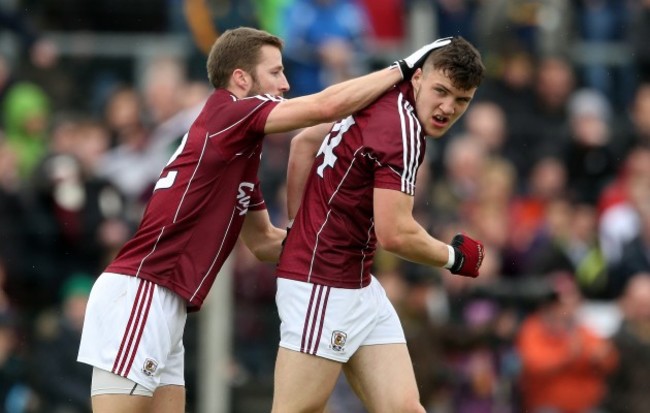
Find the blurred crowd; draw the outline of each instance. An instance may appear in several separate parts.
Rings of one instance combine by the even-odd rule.
[[[328,85],[391,63],[392,52],[410,49],[409,41],[420,29],[437,37],[462,34],[482,52],[489,74],[465,116],[445,138],[427,143],[428,167],[419,170],[415,216],[437,238],[448,241],[461,230],[486,243],[486,256],[479,279],[467,279],[409,263],[380,251],[374,269],[401,316],[425,407],[432,413],[641,413],[650,401],[650,229],[650,41],[650,0],[205,0],[215,32],[241,25],[263,28],[282,37],[290,97],[315,92]],[[198,33],[183,13],[194,0],[88,1],[78,0],[18,0],[0,11],[0,25],[19,42],[19,54],[0,58],[0,412],[89,413],[89,367],[75,362],[85,304],[92,282],[134,230],[160,172],[211,91],[204,72],[205,58],[198,46],[184,58],[162,54],[148,60],[141,83],[136,82],[133,62],[59,54],[48,32]],[[273,266],[257,262],[245,248],[237,247],[234,262],[234,337],[232,361],[233,410],[254,413],[251,398],[269,399],[278,333]],[[290,134],[267,137],[262,163],[262,189],[275,225],[285,226],[285,183]],[[187,334],[188,412],[196,399],[195,321],[190,317]],[[331,400],[330,413],[364,411],[343,380]],[[413,27],[414,14],[426,10],[431,27]]]

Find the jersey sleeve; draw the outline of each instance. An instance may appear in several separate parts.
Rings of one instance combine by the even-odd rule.
[[[215,142],[216,148],[224,158],[231,158],[239,154],[248,152],[257,145],[260,145],[265,135],[264,130],[268,115],[278,103],[282,101],[282,98],[266,95],[261,95],[240,99],[230,97],[226,99],[231,99],[228,103],[215,107],[209,114],[206,127],[212,137],[216,137]]]
[[[409,195],[414,196],[417,171],[424,155],[424,143],[421,133],[421,126],[410,104],[400,96],[378,102],[375,109],[370,114],[367,125],[363,131],[365,147],[369,149],[374,159],[374,187],[397,190]]]
[[[269,114],[277,105],[284,100],[283,98],[270,95],[259,95],[250,98],[242,99],[242,101],[250,100],[260,105],[254,112],[251,120],[251,129],[255,131],[255,132],[264,133],[265,124]]]
[[[251,198],[249,206],[249,210],[257,211],[267,209],[263,195],[261,191],[260,181],[258,179],[255,183],[253,191],[251,195]]]

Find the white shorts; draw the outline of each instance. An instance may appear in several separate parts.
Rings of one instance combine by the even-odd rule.
[[[182,340],[187,316],[186,304],[184,299],[167,289],[140,278],[118,274],[104,273],[96,281],[91,292],[86,311],[80,346],[77,360],[129,379],[153,392],[160,385],[184,385],[184,348]]]
[[[336,288],[282,278],[278,278],[276,298],[276,302],[281,322],[280,331],[280,346],[292,350],[315,355],[343,363],[347,362],[360,346],[384,344],[406,343],[404,333],[397,314],[379,281],[372,277],[371,284],[364,288],[358,289]]]

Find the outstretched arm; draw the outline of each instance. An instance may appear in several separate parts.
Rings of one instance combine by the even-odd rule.
[[[286,100],[280,103],[270,112],[265,125],[265,134],[288,131],[334,121],[345,117],[363,108],[371,103],[387,90],[401,80],[401,72],[394,68],[387,68],[364,76],[333,85],[320,92],[313,94]]]
[[[394,63],[391,67],[371,73],[367,75],[333,85],[318,93],[287,100],[280,103],[270,112],[265,125],[265,134],[283,132],[334,121],[341,119],[369,105],[392,86],[404,79],[410,80],[414,71],[421,66],[426,57],[433,50],[448,44],[452,41],[448,38],[437,40],[420,48],[409,56]]]
[[[332,124],[326,123],[304,129],[292,139],[291,144],[287,170],[287,206],[288,218],[291,220],[295,218],[304,192],[304,188],[313,164],[314,159],[322,143],[323,139],[330,131]]]
[[[265,208],[264,210],[251,211],[249,210],[244,221],[240,237],[248,248],[260,261],[273,262],[278,262],[282,246],[282,242],[286,235],[286,231],[272,225],[268,212]]]

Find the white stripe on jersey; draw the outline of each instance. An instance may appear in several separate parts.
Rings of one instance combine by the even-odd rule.
[[[401,127],[403,148],[403,165],[404,169],[401,175],[401,191],[410,195],[414,195],[415,181],[420,151],[420,144],[419,137],[421,129],[419,122],[413,113],[413,109],[409,102],[404,99],[403,94],[399,93],[397,104]]]
[[[372,236],[372,230],[374,227],[374,218],[371,218],[371,224],[368,229],[367,234],[367,238],[366,245],[362,248],[361,252],[363,257],[361,261],[360,272],[359,284],[359,288],[363,288],[364,263],[365,261],[366,255],[365,250],[367,247],[369,243]]]
[[[327,213],[326,217],[324,221],[316,235],[315,245],[314,246],[312,254],[312,258],[310,264],[309,274],[308,275],[307,282],[311,282],[311,277],[313,269],[316,253],[318,246],[319,237],[322,231],[323,231],[326,224],[332,211],[330,208]]]
[[[337,187],[328,201],[328,206],[332,201],[340,189],[342,185],[346,179],[354,164],[357,158],[356,159],[357,154],[362,148],[363,147],[359,147],[354,153],[350,164],[344,175],[341,179],[341,180],[337,186]]]
[[[263,105],[268,101],[272,99],[265,99],[264,97],[258,96],[253,97],[263,101],[259,104],[259,105],[252,109],[249,113],[244,116],[239,120],[231,125],[222,130],[209,135],[208,137],[211,138],[224,132],[232,128],[241,123],[249,117],[254,113]]]
[[[147,258],[154,253],[159,242],[163,234],[166,227],[167,226],[163,226],[160,231],[160,233],[150,253],[147,254],[141,261],[137,271],[135,275],[136,279],[138,277],[141,270]]]
[[[222,241],[218,251],[213,260],[213,261],[201,280],[194,292],[188,301],[191,302],[199,291],[204,282],[208,277],[220,255],[232,222],[236,212],[236,206],[231,215],[228,225],[222,238]]]
[[[180,200],[175,214],[173,219],[173,223],[176,223],[182,204],[189,190],[195,176],[201,164],[201,162],[205,153],[209,137],[206,131],[206,134],[203,147],[195,168],[188,182],[185,190]]]

